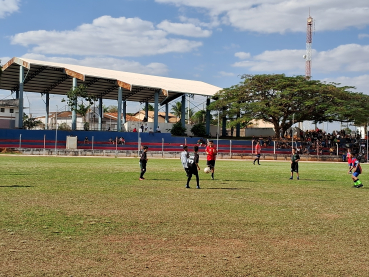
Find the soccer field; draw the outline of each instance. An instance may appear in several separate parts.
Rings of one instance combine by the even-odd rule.
[[[179,159],[149,159],[144,181],[139,181],[139,166],[137,158],[41,157],[0,156],[0,276],[369,276],[368,250],[369,212],[369,179],[366,174],[369,166],[364,164],[361,179],[365,187],[355,190],[345,163],[324,163],[300,162],[300,180],[290,180],[290,162],[261,161],[261,166],[253,165],[251,160],[221,161],[216,162],[215,181],[203,172],[206,163],[204,157],[200,157],[200,190],[196,189],[194,177],[191,183],[191,189],[185,189],[186,176]]]

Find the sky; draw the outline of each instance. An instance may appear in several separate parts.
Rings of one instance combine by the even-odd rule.
[[[61,1],[35,0],[0,0],[0,59],[3,65],[13,57],[19,57],[118,70],[160,76],[201,81],[224,88],[237,84],[241,81],[240,76],[244,74],[266,74],[283,73],[289,76],[305,75],[306,33],[309,12],[314,22],[312,49],[312,79],[338,83],[356,87],[356,91],[369,94],[368,82],[369,76],[369,4],[367,0],[313,0],[309,1],[287,0],[94,0],[65,0]],[[31,108],[27,111],[34,116],[40,116],[45,114],[44,100],[39,94],[28,92],[25,95],[25,104]],[[52,111],[63,106],[60,96],[51,95],[50,103]],[[131,103],[128,107],[127,112],[135,112],[144,106],[137,103]],[[16,97],[8,91],[0,91],[0,99]],[[202,107],[204,99],[196,99],[192,102],[193,107]],[[108,102],[104,105],[117,105],[116,101]]]

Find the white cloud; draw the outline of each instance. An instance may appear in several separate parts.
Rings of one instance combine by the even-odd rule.
[[[31,31],[14,35],[11,39],[11,43],[31,47],[30,52],[45,54],[72,55],[94,55],[123,57],[134,56],[143,56],[170,53],[171,52],[188,52],[194,50],[202,45],[201,42],[182,39],[167,38],[168,33],[162,30],[156,29],[151,22],[142,20],[138,18],[127,18],[123,17],[117,18],[113,18],[109,16],[103,16],[96,19],[90,24],[84,24],[78,27],[74,30],[64,31],[47,31],[45,30]]]
[[[369,37],[369,34],[359,34],[358,37],[360,39]]]
[[[207,37],[211,36],[212,32],[208,30],[202,30],[201,27],[195,26],[194,24],[190,23],[172,23],[166,20],[165,20],[156,26],[159,28],[171,34],[186,36],[193,37]]]
[[[18,11],[19,7],[19,4],[20,0],[0,0],[0,18],[3,18],[8,15],[14,12]]]
[[[165,76],[168,72],[168,69],[166,65],[161,63],[152,63],[145,65],[143,65],[135,61],[131,61],[117,58],[105,57],[86,57],[82,59],[77,59],[65,57],[48,57],[44,55],[38,54],[34,54],[31,53],[23,55],[23,58],[26,58],[38,60],[62,63],[92,67],[103,68],[113,70],[130,72],[161,76]]]
[[[235,57],[238,57],[240,59],[246,59],[251,57],[251,54],[250,53],[242,52],[237,52],[236,54],[235,52]]]
[[[344,72],[367,72],[369,67],[369,45],[348,44],[346,45],[341,45],[331,50],[318,52],[314,50],[312,52],[312,74],[317,73]],[[271,72],[275,73],[282,72],[298,75],[303,75],[305,71],[305,62],[302,56],[307,52],[304,50],[287,50],[266,51],[258,55],[251,57],[244,61],[237,62],[232,65],[235,67],[240,67],[249,68],[250,71],[261,72]]]
[[[369,91],[367,83],[368,83],[369,75],[361,75],[359,76],[352,77],[342,76],[334,78],[326,78],[322,79],[322,81],[339,83],[343,86],[353,86],[357,88],[352,91],[361,92],[362,92],[369,95]]]
[[[235,73],[231,72],[220,71],[219,74],[220,76],[225,77],[232,77],[236,75]]]
[[[231,25],[241,30],[265,33],[283,33],[287,31],[298,32],[304,32],[306,29],[306,19],[310,8],[312,17],[316,20],[316,31],[335,30],[341,30],[350,27],[360,28],[369,25],[369,9],[367,0],[357,0],[353,1],[339,0],[323,0],[307,1],[285,0],[231,0],[227,1],[221,0],[154,0],[159,3],[174,4],[178,6],[188,6],[207,10],[210,16],[218,16],[223,23]]]

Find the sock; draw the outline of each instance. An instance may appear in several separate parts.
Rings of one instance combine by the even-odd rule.
[[[212,172],[211,177],[214,178],[214,173],[213,174]]]
[[[357,185],[361,185],[362,183],[358,178],[355,183]]]

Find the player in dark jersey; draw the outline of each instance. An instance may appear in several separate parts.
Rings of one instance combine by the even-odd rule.
[[[362,169],[360,163],[357,159],[356,156],[357,156],[356,153],[351,153],[352,161],[351,159],[352,167],[351,165],[352,175],[352,179],[354,183],[354,188],[358,188],[363,187],[363,186],[362,182],[358,178],[361,173],[362,173]]]
[[[147,146],[143,146],[142,155],[141,153],[140,161],[140,165],[141,171],[139,180],[144,180],[145,178],[143,177],[146,171],[146,167],[148,159],[147,156],[148,147]]]
[[[298,163],[300,159],[300,158],[299,154],[296,153],[296,149],[294,148],[292,149],[291,164],[291,177],[289,179],[293,180],[293,172],[296,172],[297,176],[297,180],[299,180],[299,172]]]
[[[194,175],[196,176],[197,185],[197,189],[200,189],[199,183],[199,179],[198,170],[200,170],[199,163],[198,146],[194,146],[194,153],[190,154],[190,155],[188,159],[188,177],[187,181],[186,188],[190,188],[189,184],[193,174]]]

